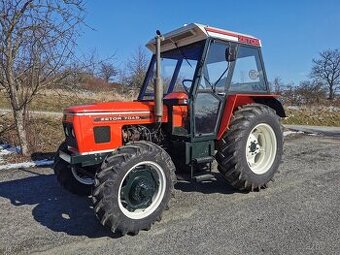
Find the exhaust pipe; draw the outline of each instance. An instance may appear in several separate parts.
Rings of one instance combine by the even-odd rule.
[[[161,77],[161,59],[160,55],[161,51],[161,43],[164,39],[159,30],[157,30],[156,33],[157,34],[155,38],[156,42],[156,75],[154,81],[154,113],[156,122],[160,123],[162,121],[163,111],[163,85]]]

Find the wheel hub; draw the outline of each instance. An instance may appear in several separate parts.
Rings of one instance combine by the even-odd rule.
[[[252,141],[249,147],[251,153],[252,151],[252,153],[256,152],[256,151],[258,147],[258,143],[257,143],[253,141]]]
[[[154,183],[152,183],[147,179],[145,179],[141,178],[140,180],[136,180],[133,184],[130,191],[130,201],[134,203],[140,205],[144,204],[148,204],[151,200],[156,189]]]
[[[248,142],[248,153],[246,153],[252,155],[256,155],[260,152],[261,146],[259,142],[257,137],[253,134],[252,133],[249,137]]]
[[[144,209],[148,207],[152,202],[153,196],[157,193],[159,184],[157,182],[154,176],[155,174],[151,168],[144,168],[140,169],[137,169],[129,174],[126,178],[124,184],[121,189],[121,198],[124,202],[124,206],[128,211],[132,212],[138,209]]]

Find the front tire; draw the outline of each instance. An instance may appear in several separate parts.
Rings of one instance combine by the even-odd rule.
[[[118,232],[124,235],[127,233],[136,234],[141,230],[148,230],[155,221],[161,219],[161,215],[164,209],[166,209],[172,193],[175,180],[175,167],[169,155],[159,146],[150,142],[139,141],[119,148],[103,162],[102,166],[95,176],[95,185],[93,190],[92,197],[96,214],[101,223],[113,232]]]
[[[59,151],[67,152],[67,145],[63,142],[58,149],[57,154],[55,157],[53,169],[57,177],[57,179],[61,186],[70,192],[77,195],[83,196],[87,196],[91,194],[91,190],[94,182],[93,178],[82,173],[82,169],[76,166],[72,166],[61,158],[59,156]]]
[[[218,168],[226,180],[234,187],[240,190],[252,191],[266,188],[267,184],[272,178],[279,166],[281,160],[283,148],[283,136],[279,117],[274,110],[264,105],[258,104],[250,104],[242,107],[236,111],[230,124],[230,129],[226,132],[221,140],[217,144],[217,150],[216,159],[219,165]]]

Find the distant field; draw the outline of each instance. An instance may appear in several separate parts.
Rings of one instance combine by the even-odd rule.
[[[68,91],[57,89],[53,90],[47,90],[41,91],[31,103],[30,110],[49,111],[63,111],[63,109],[69,106],[74,105],[87,104],[95,102],[122,101],[127,101],[135,99],[136,95],[123,95],[116,93],[113,91],[103,91],[99,92],[83,91]],[[4,93],[0,92],[0,108],[10,108],[10,104],[8,98],[6,98]]]

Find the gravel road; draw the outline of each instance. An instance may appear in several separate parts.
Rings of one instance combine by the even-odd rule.
[[[274,182],[265,191],[243,194],[233,189],[217,176],[217,181],[203,184],[179,183],[176,187],[176,191],[169,210],[164,213],[162,221],[154,225],[150,231],[143,231],[136,236],[119,237],[103,229],[92,212],[90,200],[72,195],[60,188],[50,168],[34,168],[26,170],[0,170],[0,254],[23,254],[27,253],[48,254],[227,254],[340,254],[340,139],[297,134],[286,138],[283,162]]]

